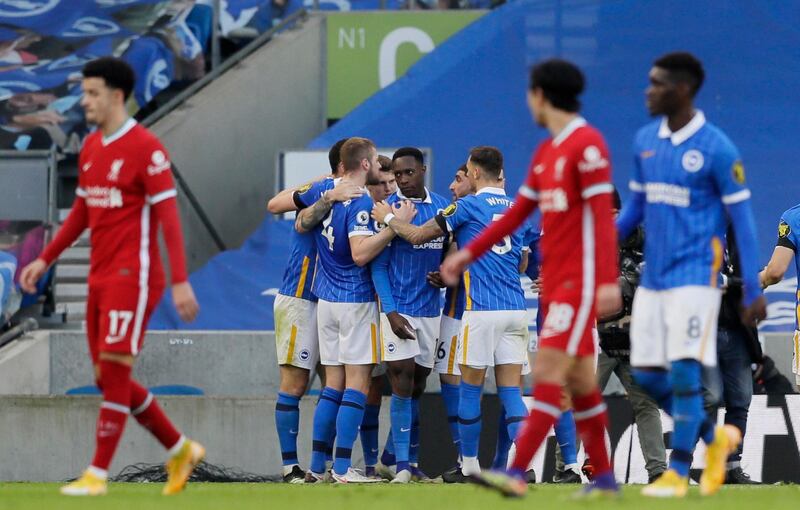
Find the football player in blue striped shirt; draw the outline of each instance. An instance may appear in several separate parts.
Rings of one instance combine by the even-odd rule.
[[[296,229],[302,233],[313,231],[319,260],[311,291],[318,297],[318,329],[321,363],[325,366],[326,386],[315,412],[311,467],[306,478],[307,482],[322,480],[324,463],[319,461],[331,435],[335,420],[336,444],[332,477],[338,483],[367,483],[376,481],[357,472],[351,466],[351,453],[363,416],[373,366],[380,361],[378,342],[378,311],[368,265],[395,236],[389,228],[377,234],[369,217],[373,204],[365,188],[367,173],[379,165],[377,150],[370,140],[353,136],[341,148],[341,159],[344,166],[344,176],[331,188],[323,183],[315,184],[299,197],[307,207],[301,211],[296,220]],[[349,200],[337,201],[341,194],[349,195]],[[334,396],[342,391],[340,402]],[[397,211],[399,217],[405,212]]]
[[[659,497],[684,497],[688,488],[688,475],[695,444],[699,434],[707,444],[706,467],[701,478],[701,494],[708,495],[717,492],[725,480],[725,461],[741,439],[738,429],[728,425],[715,429],[703,412],[701,390],[701,370],[703,365],[716,366],[716,334],[721,295],[717,287],[724,249],[723,242],[729,218],[733,226],[741,259],[744,284],[743,323],[752,324],[766,316],[765,302],[758,280],[757,244],[749,191],[745,184],[744,171],[737,148],[720,129],[707,122],[703,112],[694,108],[694,97],[705,79],[702,64],[689,53],[670,53],[656,60],[649,74],[650,85],[645,93],[650,114],[661,118],[641,128],[634,139],[635,165],[630,185],[632,197],[625,206],[618,221],[619,237],[624,240],[642,220],[648,235],[645,242],[645,264],[641,284],[634,299],[631,330],[631,361],[637,381],[675,420],[669,469],[657,480],[643,489],[643,495]]]
[[[414,476],[426,479],[417,466],[417,459],[411,457],[411,446],[419,443],[418,421],[419,399],[424,391],[427,378],[433,368],[440,313],[440,290],[427,282],[427,274],[437,270],[440,265],[447,235],[443,234],[438,238],[416,245],[397,238],[371,263],[372,277],[381,302],[381,331],[382,359],[386,362],[389,379],[392,387],[391,410],[391,432],[389,441],[393,441],[397,472],[391,483],[409,483]],[[392,158],[392,169],[399,189],[383,203],[390,206],[406,201],[414,202],[417,212],[411,223],[418,226],[433,218],[448,206],[449,201],[440,195],[430,192],[425,186],[426,168],[422,151],[416,148],[404,147],[396,151]]]
[[[465,311],[462,319],[463,331],[459,340],[458,353],[462,377],[459,397],[459,431],[461,439],[462,471],[465,476],[480,473],[477,455],[481,423],[480,398],[487,367],[494,367],[499,397],[506,413],[509,437],[517,437],[518,430],[528,413],[520,389],[520,376],[527,359],[528,328],[524,295],[519,278],[522,262],[523,234],[519,232],[505,238],[483,259],[472,266],[463,276],[466,300]],[[489,224],[499,218],[513,202],[504,192],[502,178],[503,160],[500,151],[492,147],[478,147],[471,150],[467,164],[470,180],[477,193],[450,204],[443,212],[420,226],[415,226],[396,218],[387,217],[390,211],[384,204],[376,204],[372,214],[375,219],[390,226],[399,236],[413,244],[422,244],[454,231],[458,245],[463,246]]]
[[[778,228],[778,237],[776,245],[768,265],[759,275],[762,288],[778,283],[782,280],[790,264],[794,261],[797,273],[800,276],[800,203],[786,211],[782,214]],[[794,333],[793,342],[792,370],[795,375],[795,383],[800,389],[800,279],[799,277],[796,295],[796,328]]]
[[[278,362],[280,366],[280,385],[275,411],[275,421],[281,450],[283,466],[283,481],[289,483],[303,483],[306,474],[299,466],[297,451],[297,436],[299,429],[299,402],[308,387],[310,372],[316,368],[319,357],[317,326],[317,298],[311,291],[312,278],[315,272],[317,253],[312,234],[303,234],[293,231],[290,253],[280,289],[274,303],[275,334]],[[273,197],[267,205],[269,212],[276,214],[297,210],[296,195],[308,190],[312,183],[303,186],[290,188]],[[341,177],[340,150],[346,139],[342,139],[332,146],[329,152],[329,161],[332,173],[317,180],[332,182],[334,177]]]

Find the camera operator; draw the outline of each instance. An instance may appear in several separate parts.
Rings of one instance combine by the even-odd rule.
[[[619,281],[622,289],[623,308],[616,316],[609,318],[598,324],[598,331],[600,338],[600,349],[597,373],[600,387],[605,388],[612,373],[616,374],[626,391],[633,410],[638,430],[640,443],[650,484],[667,469],[660,413],[657,403],[640,387],[634,381],[631,373],[630,356],[630,328],[631,314],[634,295],[639,283],[643,260],[644,232],[640,227],[627,239],[621,241],[619,253],[620,269]],[[619,194],[614,190],[614,214],[617,215],[621,206]]]
[[[729,228],[727,235],[727,249],[721,272],[723,293],[718,322],[717,349],[718,368],[704,371],[704,398],[706,411],[715,414],[719,406],[725,406],[725,423],[736,427],[745,435],[749,408],[753,392],[753,382],[752,363],[762,364],[764,359],[756,328],[742,325],[739,309],[742,297],[742,283],[733,231]],[[742,441],[737,451],[729,455],[725,484],[757,484],[741,469]]]

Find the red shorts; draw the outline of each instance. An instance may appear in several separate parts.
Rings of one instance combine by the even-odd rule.
[[[583,298],[580,293],[563,294],[548,296],[548,304],[544,315],[542,328],[539,338],[539,348],[547,347],[564,351],[573,356],[587,356],[594,355],[596,350],[593,332],[596,320],[594,298],[594,293],[589,297]]]
[[[87,336],[92,360],[96,365],[100,352],[107,352],[132,355],[137,355],[141,348],[150,316],[157,305],[163,292],[163,286],[141,290],[138,286],[128,285],[104,285],[90,287],[86,311]]]

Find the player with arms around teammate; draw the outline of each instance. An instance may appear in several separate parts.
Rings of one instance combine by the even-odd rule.
[[[333,184],[317,183],[296,198],[306,207],[297,216],[296,229],[302,233],[313,231],[319,259],[312,291],[318,298],[318,330],[321,362],[325,368],[326,384],[315,412],[313,432],[312,463],[305,482],[316,483],[322,479],[325,468],[325,452],[335,429],[336,441],[333,477],[339,483],[366,483],[376,481],[357,472],[351,466],[351,451],[363,419],[365,402],[373,366],[380,361],[378,330],[378,315],[374,289],[367,264],[381,252],[395,235],[388,229],[376,234],[369,216],[373,204],[365,188],[367,173],[378,166],[378,152],[371,140],[353,137],[342,146],[341,159],[344,166],[344,176]],[[338,189],[347,191],[351,199],[333,202]]]
[[[310,373],[318,365],[319,349],[317,327],[317,297],[310,291],[316,268],[317,252],[313,234],[303,234],[293,231],[291,249],[281,287],[274,303],[275,333],[278,362],[280,366],[280,385],[275,410],[275,420],[281,449],[283,469],[283,481],[289,483],[303,483],[306,473],[300,468],[297,453],[297,436],[299,429],[299,403],[308,386]],[[268,204],[268,210],[275,215],[305,207],[296,197],[309,189],[313,182],[278,193]],[[329,155],[331,173],[318,180],[332,185],[334,177],[341,177],[340,149],[347,139],[341,139],[330,148]],[[347,194],[341,194],[346,188],[339,188],[340,200],[350,199]]]
[[[798,276],[800,273],[800,255],[798,251],[800,247],[800,204],[784,212],[781,217],[778,229],[778,240],[772,256],[766,268],[760,272],[759,277],[762,289],[780,282],[783,278],[790,264],[794,261]],[[795,375],[795,384],[800,389],[800,278],[798,281],[796,309],[796,328],[793,338],[792,370]]]
[[[619,309],[621,300],[617,279],[616,238],[611,212],[610,158],[602,135],[579,115],[579,95],[584,89],[583,73],[572,63],[555,59],[542,62],[532,69],[527,102],[537,124],[547,128],[552,136],[543,142],[536,151],[525,183],[520,189],[513,207],[474,240],[443,262],[441,273],[447,284],[454,284],[469,263],[479,264],[483,254],[489,252],[520,226],[538,205],[542,213],[542,230],[546,233],[541,239],[543,295],[540,299],[548,305],[534,368],[534,405],[525,425],[516,440],[516,456],[508,472],[487,473],[480,481],[509,496],[522,496],[526,490],[524,474],[532,458],[561,414],[562,387],[566,385],[572,395],[575,421],[587,452],[596,467],[595,477],[585,494],[615,493],[617,489],[604,440],[608,414],[596,382],[592,330],[596,315],[606,315]]]
[[[705,79],[702,64],[689,53],[670,53],[656,60],[649,74],[650,85],[645,92],[650,115],[662,117],[639,130],[634,142],[635,164],[630,186],[632,196],[625,206],[618,221],[620,235],[625,239],[643,220],[646,233],[642,282],[634,298],[631,328],[631,362],[636,380],[675,420],[669,469],[657,480],[643,489],[643,494],[656,497],[682,497],[687,493],[689,469],[698,435],[707,443],[706,465],[700,483],[701,494],[709,495],[718,491],[725,479],[726,459],[742,439],[739,430],[729,425],[716,429],[703,412],[701,390],[701,368],[717,364],[716,336],[721,294],[717,287],[724,250],[723,242],[729,218],[733,228],[740,257],[744,291],[742,324],[751,325],[765,316],[765,303],[759,284],[754,221],[739,151],[721,130],[707,122],[703,112],[694,108],[694,97]]]
[[[23,270],[19,281],[27,292],[34,292],[36,282],[65,249],[73,243],[87,227],[91,230],[91,253],[86,321],[87,333],[97,384],[103,395],[97,426],[95,455],[89,467],[77,481],[62,487],[61,493],[67,495],[100,495],[106,493],[107,473],[129,414],[152,433],[171,455],[167,465],[168,481],[162,492],[166,495],[181,491],[195,466],[204,456],[205,448],[178,432],[148,390],[131,377],[133,365],[142,345],[150,314],[158,303],[165,286],[165,279],[158,248],[158,226],[162,228],[169,255],[172,278],[172,298],[181,320],[188,322],[194,320],[199,307],[187,277],[174,183],[166,150],[155,136],[128,116],[125,103],[134,86],[135,78],[131,67],[120,59],[105,57],[88,63],[83,70],[82,101],[87,120],[99,127],[85,141],[79,157],[79,178],[75,201],[67,219],[55,238],[39,257]]]
[[[480,398],[487,368],[494,367],[498,394],[505,411],[509,437],[515,437],[527,413],[519,385],[523,365],[526,361],[528,336],[525,300],[519,276],[522,259],[522,234],[512,234],[500,240],[489,256],[463,275],[465,306],[458,349],[461,377],[458,414],[463,475],[479,474],[478,452],[481,424]],[[502,187],[503,157],[498,149],[491,147],[477,147],[471,150],[467,165],[469,179],[476,193],[455,202],[419,227],[388,216],[388,207],[378,203],[373,212],[375,219],[388,225],[402,238],[415,245],[425,243],[453,231],[458,245],[464,245],[488,225],[499,218],[512,203]],[[453,280],[458,283],[460,273]]]
[[[412,467],[410,463],[410,448],[413,422],[418,420],[419,398],[424,391],[427,377],[433,367],[440,314],[439,289],[429,284],[425,277],[440,266],[446,235],[421,244],[414,245],[402,239],[396,239],[371,263],[372,277],[381,303],[381,333],[382,353],[392,387],[391,412],[392,436],[397,467],[393,483],[408,483],[412,478]],[[449,204],[445,198],[428,190],[425,185],[426,170],[422,153],[418,148],[406,147],[396,151],[392,158],[392,168],[399,190],[385,200],[389,207],[407,200],[415,204],[417,213],[411,222],[417,226],[433,218]]]

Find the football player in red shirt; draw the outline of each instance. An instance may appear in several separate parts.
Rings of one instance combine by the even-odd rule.
[[[96,431],[96,449],[92,463],[79,479],[60,490],[65,495],[105,495],[107,472],[129,414],[152,433],[171,455],[167,463],[168,481],[162,493],[173,494],[182,490],[191,472],[204,456],[204,447],[178,432],[148,390],[132,378],[132,367],[141,347],[149,316],[157,305],[165,287],[165,278],[158,247],[158,226],[162,228],[170,259],[173,301],[182,321],[193,321],[198,311],[198,304],[188,281],[174,184],[168,155],[158,139],[128,115],[125,104],[133,89],[135,78],[132,68],[120,59],[105,57],[89,62],[83,69],[83,105],[87,120],[99,128],[86,138],[79,157],[79,177],[75,200],[69,215],[53,241],[21,272],[20,283],[25,291],[33,293],[37,282],[59,255],[77,239],[87,227],[91,230],[91,251],[86,321],[87,335],[97,383],[103,395]]]
[[[534,367],[534,404],[526,423],[516,440],[516,457],[508,472],[491,472],[481,476],[479,481],[509,496],[522,496],[526,489],[524,474],[533,456],[560,415],[562,387],[566,385],[572,396],[576,425],[595,468],[595,476],[585,495],[615,494],[618,490],[605,446],[606,410],[595,376],[595,347],[592,331],[596,317],[610,314],[621,307],[621,295],[617,282],[616,233],[611,212],[613,187],[610,181],[610,158],[602,135],[579,116],[579,94],[584,90],[584,79],[580,70],[570,62],[554,59],[540,63],[532,69],[528,98],[529,107],[537,124],[547,128],[552,136],[543,142],[536,151],[525,183],[520,189],[512,207],[477,238],[443,262],[441,273],[447,284],[456,284],[467,265],[521,225],[538,205],[542,213],[542,299],[548,306]]]

